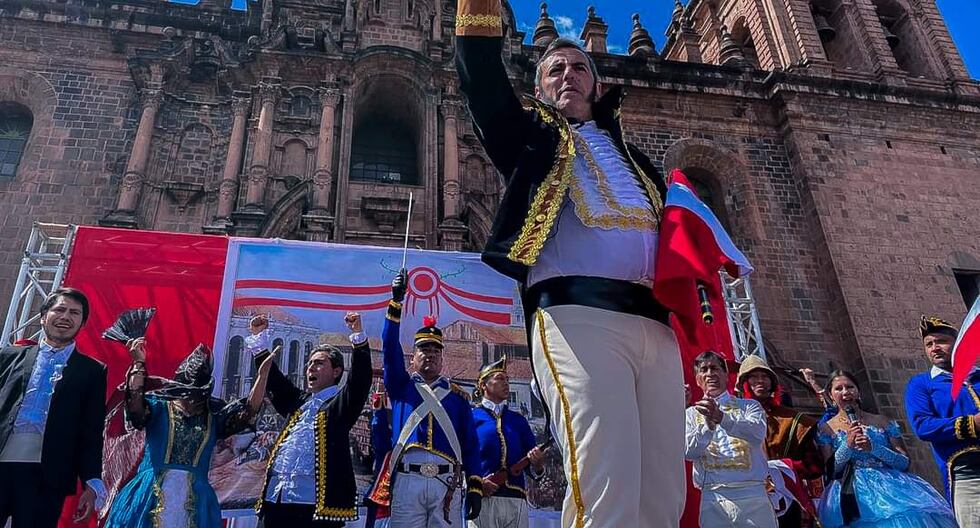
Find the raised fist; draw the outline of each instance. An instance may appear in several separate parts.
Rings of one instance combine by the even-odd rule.
[[[344,320],[351,332],[357,333],[362,331],[362,327],[361,314],[354,312],[348,312],[345,316]]]
[[[269,327],[269,321],[266,315],[259,314],[253,317],[250,321],[250,331],[253,335],[261,332]]]
[[[392,281],[392,298],[394,301],[399,303],[403,301],[407,291],[407,271],[403,268]]]

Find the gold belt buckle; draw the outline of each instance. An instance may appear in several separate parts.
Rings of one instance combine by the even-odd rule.
[[[420,474],[426,477],[431,478],[437,476],[439,473],[439,469],[437,465],[432,463],[422,463],[420,470]]]

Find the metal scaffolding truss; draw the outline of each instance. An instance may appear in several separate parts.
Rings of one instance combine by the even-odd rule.
[[[77,227],[71,225],[34,222],[12,294],[2,333],[2,344],[5,346],[25,337],[35,339],[40,335],[39,308],[45,297],[61,285]]]
[[[723,293],[728,313],[728,321],[736,358],[739,362],[748,355],[757,355],[765,359],[766,357],[758,314],[748,277],[734,279],[722,270],[721,279],[723,287]]]

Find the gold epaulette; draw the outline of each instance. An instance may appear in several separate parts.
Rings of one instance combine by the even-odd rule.
[[[502,37],[501,0],[457,0],[456,36],[497,37]]]
[[[464,389],[460,386],[455,383],[450,382],[450,390],[455,393],[463,397],[467,401],[471,401],[471,395]]]

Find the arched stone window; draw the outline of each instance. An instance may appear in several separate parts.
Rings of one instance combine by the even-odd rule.
[[[306,118],[310,117],[312,106],[311,98],[304,96],[292,96],[289,110],[289,114],[291,117]]]
[[[862,46],[858,45],[859,32],[853,25],[841,0],[811,0],[811,12],[814,22],[814,27],[822,43],[827,59],[841,70],[870,71],[870,64]]]
[[[241,386],[241,377],[239,371],[241,363],[241,358],[244,347],[244,339],[240,336],[235,336],[230,339],[224,369],[224,395],[227,396],[237,395]]]
[[[282,347],[284,343],[283,339],[277,337],[272,344],[272,350]],[[284,354],[280,353],[275,356],[275,362],[282,371],[283,363],[283,358]]]
[[[690,167],[681,169],[694,187],[695,191],[700,199],[709,207],[725,228],[730,231],[727,211],[723,197],[722,192],[718,183],[718,179],[711,171],[696,167]]]
[[[289,378],[294,384],[298,384],[299,380],[300,367],[299,358],[299,341],[295,340],[292,340],[289,345]]]
[[[908,11],[896,0],[873,0],[877,12],[879,21],[886,40],[899,68],[916,77],[937,78],[930,62],[928,46],[925,35],[919,30],[914,19],[910,17]]]
[[[415,185],[419,184],[417,150],[414,135],[408,127],[388,117],[378,115],[370,119],[366,119],[359,126],[355,127],[352,146],[350,180]]]
[[[746,62],[756,69],[760,69],[760,65],[757,51],[751,33],[746,24],[745,18],[741,18],[735,23],[731,33],[733,40],[741,47]]]
[[[21,104],[10,102],[0,102],[0,178],[10,178],[14,177],[24,154],[33,125],[33,116],[29,109]]]
[[[304,345],[304,355],[303,364],[305,369],[306,364],[308,364],[313,349],[313,345],[310,341],[306,341]]]

